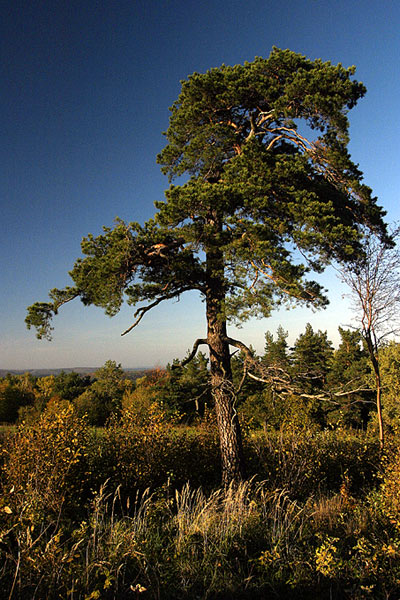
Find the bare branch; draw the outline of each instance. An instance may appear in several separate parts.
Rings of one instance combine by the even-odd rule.
[[[258,265],[251,259],[250,263],[256,272],[256,273],[260,273],[272,281],[285,293],[292,297],[302,300],[304,300],[304,294],[309,297],[310,303],[312,299],[316,299],[318,295],[310,290],[303,289],[303,295],[300,293],[296,293],[292,290],[288,289],[290,282],[281,275],[279,274],[275,274],[274,270],[271,265],[265,263],[263,259],[261,261],[263,268]],[[270,273],[265,270],[265,269],[269,269]]]
[[[195,356],[200,345],[207,345],[208,343],[207,339],[202,338],[198,338],[195,342],[192,350],[188,357],[185,359],[180,363],[172,366],[173,369],[179,368],[184,366],[190,362]]]
[[[149,305],[138,308],[134,314],[134,317],[137,317],[133,324],[120,335],[123,336],[130,332],[134,328],[135,328],[142,319],[145,314],[160,303],[165,300],[172,299],[179,296],[186,291],[189,291],[193,288],[182,288],[168,294],[161,296]]]
[[[236,391],[236,395],[237,397],[240,393],[242,389],[246,379],[248,372],[246,363],[244,363],[243,368],[243,375],[238,387],[237,387]]]
[[[238,348],[243,351],[246,356],[247,357],[253,360],[254,360],[253,353],[244,343],[238,340],[229,337],[225,337],[226,341],[231,345]]]
[[[339,270],[340,278],[349,287],[353,310],[357,315],[364,337],[370,336],[375,354],[383,339],[391,335],[396,335],[400,330],[399,308],[400,302],[400,251],[366,231],[364,242],[364,249],[365,255],[363,260],[343,266]],[[400,233],[398,227],[391,234],[393,240],[397,242]]]
[[[269,383],[271,382],[266,379],[261,377],[259,377],[253,374],[248,371],[247,370],[247,375],[252,379],[258,382],[263,383]]]

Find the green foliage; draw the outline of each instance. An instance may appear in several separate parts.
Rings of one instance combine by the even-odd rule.
[[[295,342],[294,347],[289,351],[286,340],[287,334],[282,328],[278,329],[276,341],[271,333],[267,331],[265,353],[261,360],[260,366],[266,382],[260,390],[248,396],[241,407],[242,411],[253,424],[267,428],[277,429],[291,424],[295,427],[302,426],[325,425],[325,408],[321,392],[326,389],[327,376],[330,371],[332,361],[333,349],[326,333],[320,331],[314,332],[310,324],[306,324],[305,333],[300,335]]]
[[[314,493],[330,494],[339,492],[343,481],[347,481],[352,493],[361,495],[376,484],[380,466],[379,448],[377,444],[345,431],[318,431],[315,427],[309,428],[306,420],[304,425],[289,423],[278,432],[255,433],[245,445],[252,474],[257,472],[257,477],[266,482],[271,489],[284,489],[292,499],[303,501]]]
[[[385,468],[383,478],[382,492],[380,498],[379,498],[382,509],[393,525],[400,531],[400,454],[398,445],[394,445],[385,457]]]
[[[107,360],[105,365],[95,372],[95,380],[90,386],[74,400],[74,404],[79,415],[86,415],[90,424],[94,426],[103,426],[111,415],[120,411],[122,404],[122,399],[125,391],[131,386],[131,382],[127,380],[121,367],[121,365],[117,365],[115,361]]]
[[[291,420],[292,415],[289,406],[292,400],[278,396],[273,387],[264,384],[254,382],[253,380],[250,385],[244,385],[245,399],[241,407],[241,411],[251,426],[269,428],[267,427],[280,428],[285,420]],[[290,373],[291,369],[290,362],[290,357],[286,340],[288,334],[280,325],[277,330],[277,337],[275,341],[273,334],[268,331],[265,335],[265,352],[262,358],[262,363],[269,373]]]
[[[56,516],[62,510],[72,511],[81,505],[82,499],[85,495],[88,474],[87,465],[87,454],[89,442],[89,433],[86,422],[77,416],[70,402],[51,402],[36,423],[22,423],[15,434],[8,438],[6,449],[5,475],[4,484],[7,489],[13,489],[12,504],[13,511],[20,512],[25,518],[28,514],[32,522],[40,521],[46,515]]]
[[[196,485],[204,485],[211,488],[220,478],[219,459],[219,452],[216,427],[207,421],[199,429],[191,430],[175,426],[158,404],[154,403],[149,408],[145,417],[128,409],[122,412],[121,417],[112,419],[99,438],[98,452],[92,456],[93,463],[92,470],[101,474],[98,484],[107,479],[116,486],[121,484],[124,495],[134,489],[144,490],[148,487],[152,488],[162,486],[168,481],[181,485],[190,480]]]
[[[166,370],[157,368],[150,371],[142,377],[136,379],[134,388],[129,387],[125,391],[122,400],[122,409],[132,416],[136,424],[143,423],[148,419],[148,415],[158,406],[161,413],[163,402],[160,401],[160,391],[164,388],[166,379],[168,378]]]
[[[305,403],[292,395],[286,396],[281,395],[275,390],[273,385],[264,384],[253,380],[250,385],[244,385],[244,400],[240,407],[241,411],[250,427],[269,429],[279,429],[289,422],[294,424],[297,418],[299,424],[308,422],[310,425],[310,420],[306,416]],[[280,325],[277,330],[277,336],[275,341],[273,334],[268,331],[265,335],[265,350],[262,360],[263,368],[267,370],[267,375],[278,374],[278,379],[281,373],[291,375],[291,358],[286,340],[288,335]]]
[[[110,486],[102,486],[95,495],[86,517],[73,523],[61,521],[41,531],[18,522],[14,514],[2,511],[2,530],[0,588],[6,598],[12,589],[18,598],[38,597],[86,600],[98,598],[121,600],[128,597],[171,598],[264,598],[270,595],[289,600],[318,597],[322,600],[365,600],[372,595],[378,600],[397,597],[399,591],[400,547],[399,536],[371,499],[362,501],[351,496],[345,484],[335,495],[311,497],[303,503],[296,502],[282,490],[271,490],[263,484],[247,482],[227,490],[218,489],[208,494],[187,485],[175,491],[167,487],[159,494],[139,494],[130,506],[122,499],[118,488],[113,495]],[[18,578],[14,578],[18,554]]]
[[[327,332],[314,332],[310,324],[306,324],[305,333],[300,335],[295,342],[292,354],[293,365],[294,371],[299,379],[303,382],[302,386],[305,392],[311,393],[322,389],[326,382],[327,374],[331,366],[333,354],[333,348],[327,336]]]
[[[165,407],[173,412],[176,411],[182,415],[182,418],[189,422],[194,418],[203,415],[205,406],[212,406],[210,375],[208,368],[208,360],[204,354],[199,352],[196,357],[183,367],[179,366],[179,362],[177,361],[167,367],[168,377],[164,380],[164,384],[160,389],[158,397]]]
[[[388,428],[393,431],[397,432],[400,426],[400,344],[392,341],[384,345],[379,351],[379,361],[383,392],[383,411],[384,421]]]
[[[53,390],[55,394],[59,395],[63,400],[73,401],[89,387],[91,383],[91,377],[88,375],[82,376],[75,372],[71,372],[67,373],[63,371],[55,377]]]
[[[290,363],[290,359],[288,353],[288,345],[286,340],[288,336],[288,332],[285,332],[282,326],[278,326],[277,333],[277,339],[275,340],[270,332],[265,333],[265,351],[263,357],[263,362],[270,366],[287,369]]]
[[[201,351],[194,359],[182,367],[177,359],[172,365],[168,365],[166,370],[162,369],[157,369],[150,371],[144,376],[135,382],[135,389],[126,390],[122,401],[123,407],[137,418],[140,416],[145,417],[152,404],[158,404],[163,411],[176,420],[188,423],[204,415],[205,406],[211,406],[211,399],[210,376],[208,368],[208,360]]]
[[[291,394],[279,395],[268,387],[265,389],[247,397],[240,407],[241,412],[252,429],[262,428],[267,431],[277,431],[291,427],[295,429],[300,428],[307,428],[311,430],[321,428],[321,410],[320,403]]]
[[[258,474],[256,479],[225,489],[214,488],[219,479],[217,430],[211,414],[198,428],[175,427],[155,405],[145,420],[125,412],[94,437],[89,434],[86,422],[77,416],[71,403],[51,401],[36,425],[22,425],[4,444],[0,507],[0,593],[2,597],[84,600],[99,598],[119,600],[131,597],[164,598],[264,598],[271,595],[284,599],[360,600],[396,598],[400,591],[400,537],[398,495],[399,470],[398,448],[386,465],[382,488],[376,475],[383,469],[378,444],[363,436],[342,432],[317,432],[290,426],[285,430],[245,438],[250,472]]]
[[[25,389],[16,383],[4,379],[0,381],[0,423],[14,423],[18,416],[19,408],[31,405],[34,400],[34,394],[29,390]]]
[[[366,430],[371,409],[371,402],[373,398],[373,386],[371,380],[371,372],[368,355],[362,341],[361,333],[357,330],[346,330],[339,327],[341,342],[338,348],[334,353],[332,363],[327,378],[328,388],[333,391],[340,390],[342,395],[335,398],[336,406],[331,407],[328,417],[328,422],[333,425],[338,424],[361,428]]]
[[[359,331],[347,330],[339,327],[341,342],[337,350],[333,349],[325,331],[314,332],[311,325],[307,324],[304,333],[298,337],[293,348],[289,349],[286,340],[287,334],[282,328],[278,328],[276,340],[269,331],[266,335],[265,354],[259,359],[255,356],[255,364],[258,368],[261,376],[259,382],[244,385],[242,389],[240,409],[250,426],[254,428],[261,427],[278,430],[291,424],[295,427],[299,426],[340,428],[344,426],[366,430],[368,425],[374,427],[370,417],[374,407],[373,397],[375,384],[371,376],[371,370],[368,357]],[[239,357],[236,378],[237,383],[243,371],[243,360]],[[392,375],[387,378],[388,392],[396,371],[395,362],[393,362]]]

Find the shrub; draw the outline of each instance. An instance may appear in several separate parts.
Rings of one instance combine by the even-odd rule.
[[[2,380],[0,383],[0,423],[13,423],[17,420],[19,407],[24,407],[33,403],[34,397],[33,393],[22,388],[6,380]]]
[[[250,473],[256,473],[259,479],[267,481],[271,489],[285,489],[291,497],[303,500],[315,492],[326,493],[338,492],[345,478],[350,482],[351,490],[361,494],[378,483],[376,477],[380,467],[380,457],[378,444],[366,440],[363,436],[339,431],[331,432],[317,432],[313,430],[290,427],[276,432],[259,432],[251,437],[246,445]]]
[[[92,471],[98,474],[97,484],[99,485],[108,478],[113,486],[121,485],[123,494],[129,494],[138,489],[142,491],[148,487],[155,489],[166,484],[181,485],[190,480],[193,485],[204,485],[208,488],[219,483],[220,473],[219,447],[216,429],[207,425],[203,427],[191,429],[175,426],[160,408],[158,404],[152,404],[145,418],[143,414],[124,410],[120,418],[113,418],[97,439],[97,451],[91,453]]]
[[[4,484],[6,489],[13,489],[12,503],[16,511],[31,512],[31,517],[39,518],[59,515],[62,510],[68,509],[72,511],[81,506],[87,493],[88,472],[87,467],[87,452],[90,433],[84,419],[77,417],[70,402],[51,402],[36,423],[22,423],[14,435],[9,436],[6,441],[6,458],[4,468]]]

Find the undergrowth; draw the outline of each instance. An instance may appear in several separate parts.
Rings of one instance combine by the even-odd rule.
[[[220,490],[216,484],[220,476],[216,430],[211,417],[195,430],[176,427],[154,408],[145,421],[138,422],[129,412],[100,432],[91,430],[67,402],[51,406],[35,424],[23,424],[3,440],[0,512],[0,598],[16,599],[123,600],[131,598],[170,599],[311,598],[349,600],[397,598],[400,592],[399,460],[396,449],[382,461],[375,443],[345,432],[316,433],[301,431],[245,436],[245,447],[251,478],[238,486]]]

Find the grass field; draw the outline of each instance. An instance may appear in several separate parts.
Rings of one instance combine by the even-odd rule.
[[[2,493],[0,504],[0,597],[20,599],[56,599],[86,600],[99,598],[121,600],[132,598],[171,599],[309,598],[330,599],[398,599],[400,592],[400,540],[399,473],[396,444],[382,457],[375,441],[351,431],[322,432],[294,429],[267,434],[260,431],[244,437],[249,479],[237,487],[223,490],[217,486],[220,477],[218,439],[213,422],[190,428],[172,426],[162,415],[154,414],[139,424],[126,416],[103,429],[93,430],[66,405],[43,414],[38,422],[17,428],[2,428]]]

